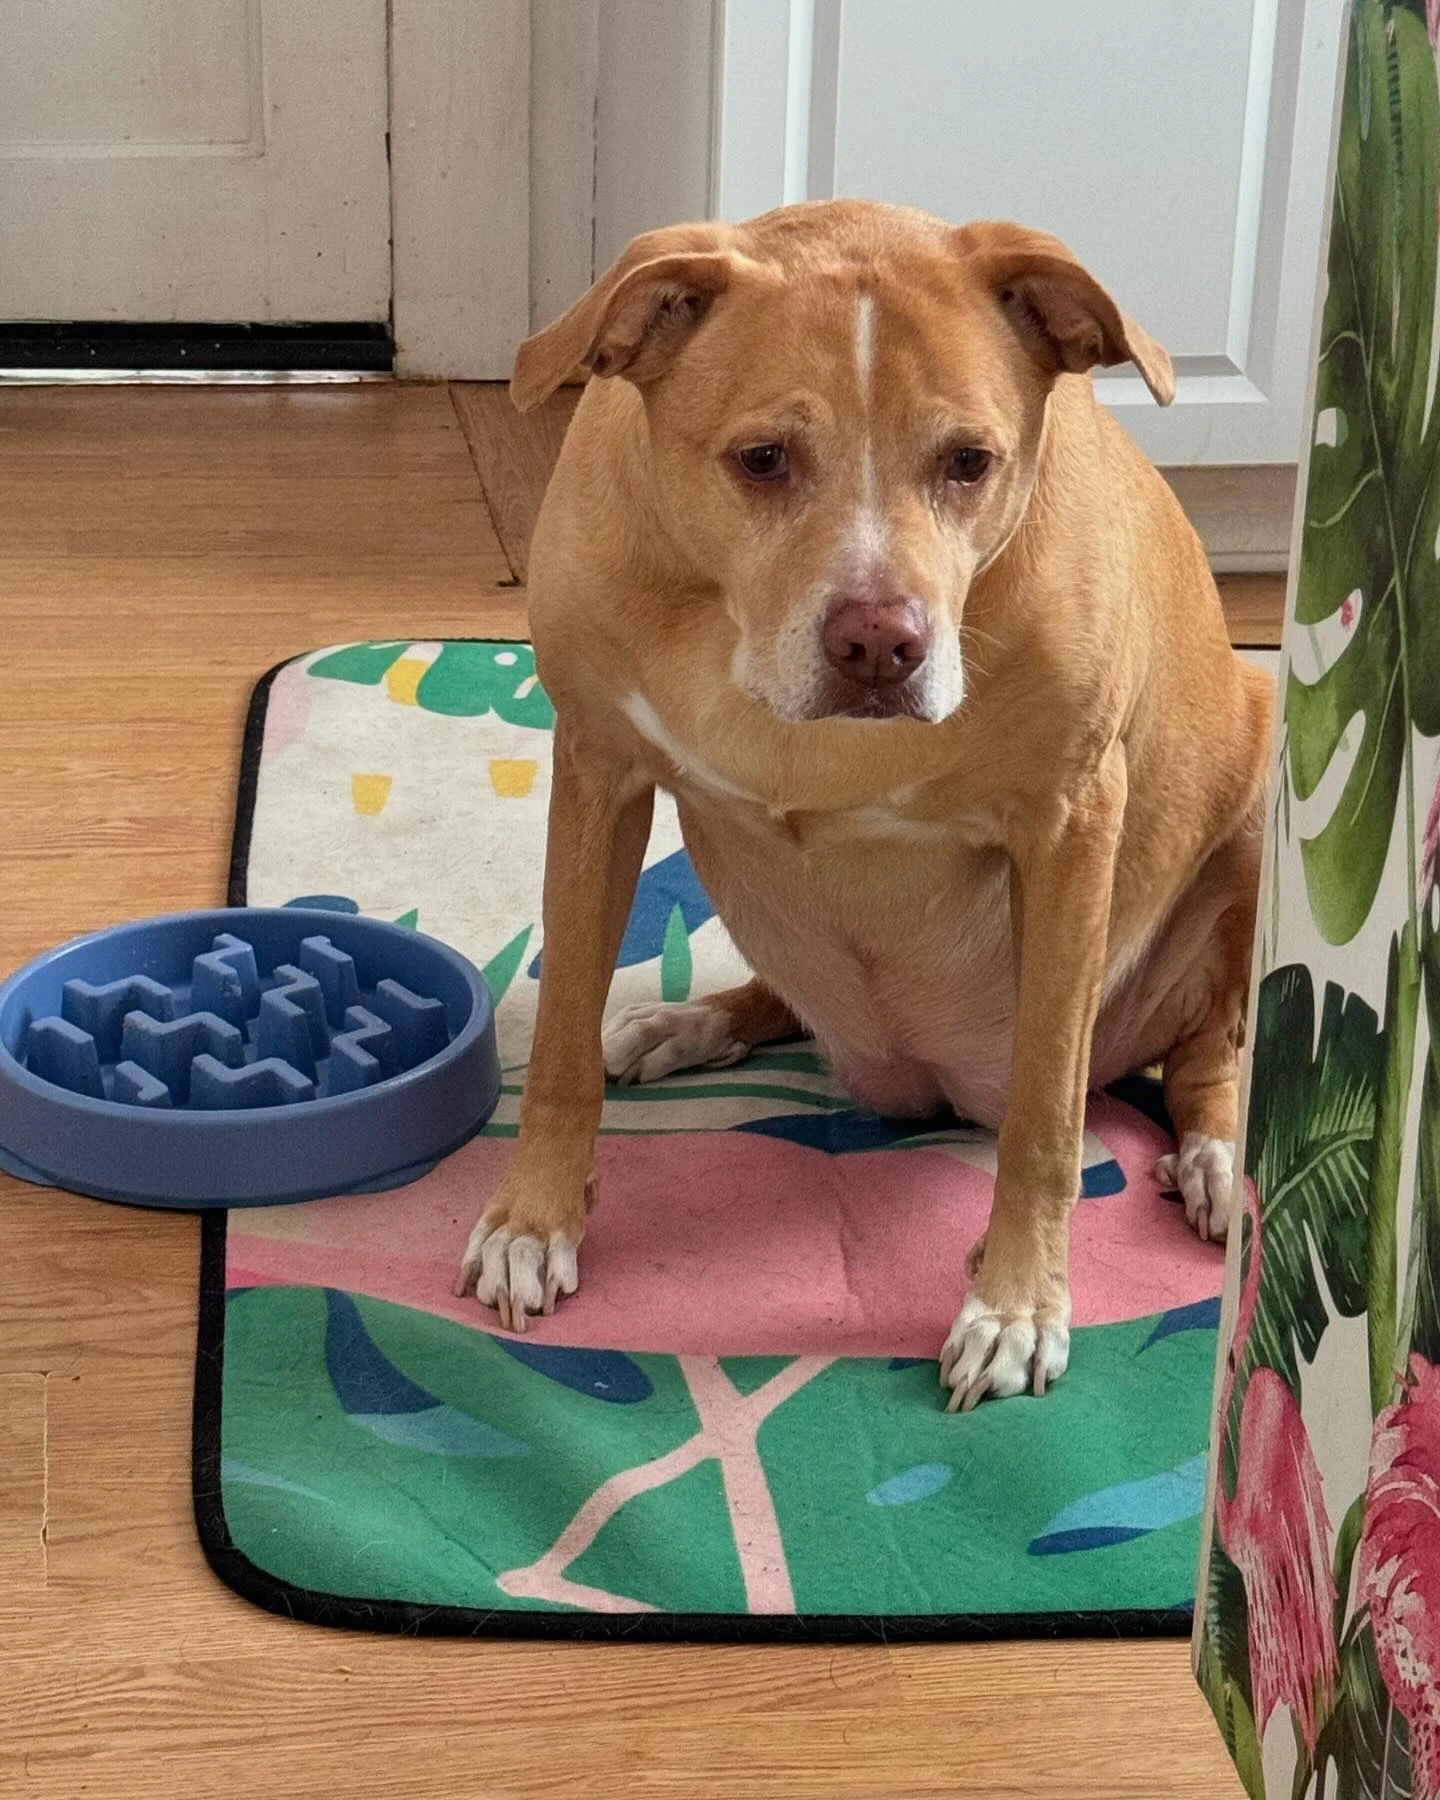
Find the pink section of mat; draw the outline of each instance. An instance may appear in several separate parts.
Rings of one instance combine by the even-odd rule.
[[[785,1354],[934,1356],[964,1295],[964,1254],[985,1228],[992,1189],[990,1176],[949,1154],[918,1148],[832,1155],[751,1132],[605,1136],[596,1147],[601,1190],[582,1251],[582,1289],[530,1332],[539,1342],[699,1355]],[[327,1285],[400,1303],[494,1332],[496,1315],[449,1294],[467,1233],[514,1151],[510,1140],[479,1138],[413,1186],[387,1193],[230,1214],[227,1284]],[[1215,1295],[1223,1278],[1223,1253],[1197,1240],[1178,1205],[1161,1197],[1150,1174],[1154,1161],[1174,1146],[1164,1133],[1127,1105],[1105,1097],[1092,1101],[1088,1124],[1126,1173],[1123,1192],[1077,1203],[1072,1236],[1074,1319],[1079,1326],[1141,1316]]]

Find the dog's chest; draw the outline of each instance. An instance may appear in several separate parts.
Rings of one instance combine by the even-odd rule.
[[[963,830],[930,823],[897,805],[776,821],[730,806],[697,805],[679,798],[687,844],[724,922],[752,967],[791,1004],[829,1047],[880,1064],[913,1061],[953,1070],[996,1061],[1007,1063],[1014,994],[1010,937],[1008,868],[1002,851],[969,843]]]

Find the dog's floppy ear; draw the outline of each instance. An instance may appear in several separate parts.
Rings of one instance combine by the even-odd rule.
[[[975,264],[1031,348],[1053,369],[1075,372],[1132,361],[1158,404],[1169,405],[1175,390],[1172,362],[1163,347],[1123,312],[1059,239],[1011,224],[986,222],[963,227],[957,234],[958,249]]]
[[[614,265],[555,322],[520,345],[510,386],[511,399],[522,413],[542,401],[579,369],[601,377],[623,374],[637,383],[661,374],[685,338],[732,279],[735,257],[727,245],[731,234],[724,225],[699,224],[652,231],[634,239]]]

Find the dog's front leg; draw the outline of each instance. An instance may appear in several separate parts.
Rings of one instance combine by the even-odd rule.
[[[543,898],[544,939],[537,1022],[522,1103],[519,1139],[509,1171],[469,1237],[455,1291],[458,1297],[474,1289],[481,1303],[496,1307],[506,1328],[523,1332],[528,1314],[552,1311],[558,1295],[573,1293],[578,1285],[577,1253],[593,1182],[593,1147],[605,1094],[600,1031],[606,998],[652,824],[653,787],[647,779],[580,744],[563,714],[557,718]]]
[[[1057,820],[1035,839],[1012,849],[1018,998],[1011,1084],[999,1141],[995,1192],[987,1234],[972,1263],[973,1284],[941,1353],[941,1381],[951,1390],[950,1409],[971,1407],[986,1394],[1042,1393],[1068,1366],[1070,1308],[1068,1271],[1070,1215],[1080,1189],[1085,1105],[1092,1035],[1103,983],[1116,857],[1126,793],[1123,755],[1117,747]]]

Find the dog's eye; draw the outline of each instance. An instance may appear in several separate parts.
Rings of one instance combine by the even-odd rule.
[[[976,446],[960,446],[951,451],[947,462],[946,480],[968,486],[978,483],[986,473],[992,460],[990,452]]]
[[[779,479],[786,474],[789,465],[783,444],[769,442],[746,446],[735,452],[735,460],[744,474],[752,480],[759,482],[771,482]]]

